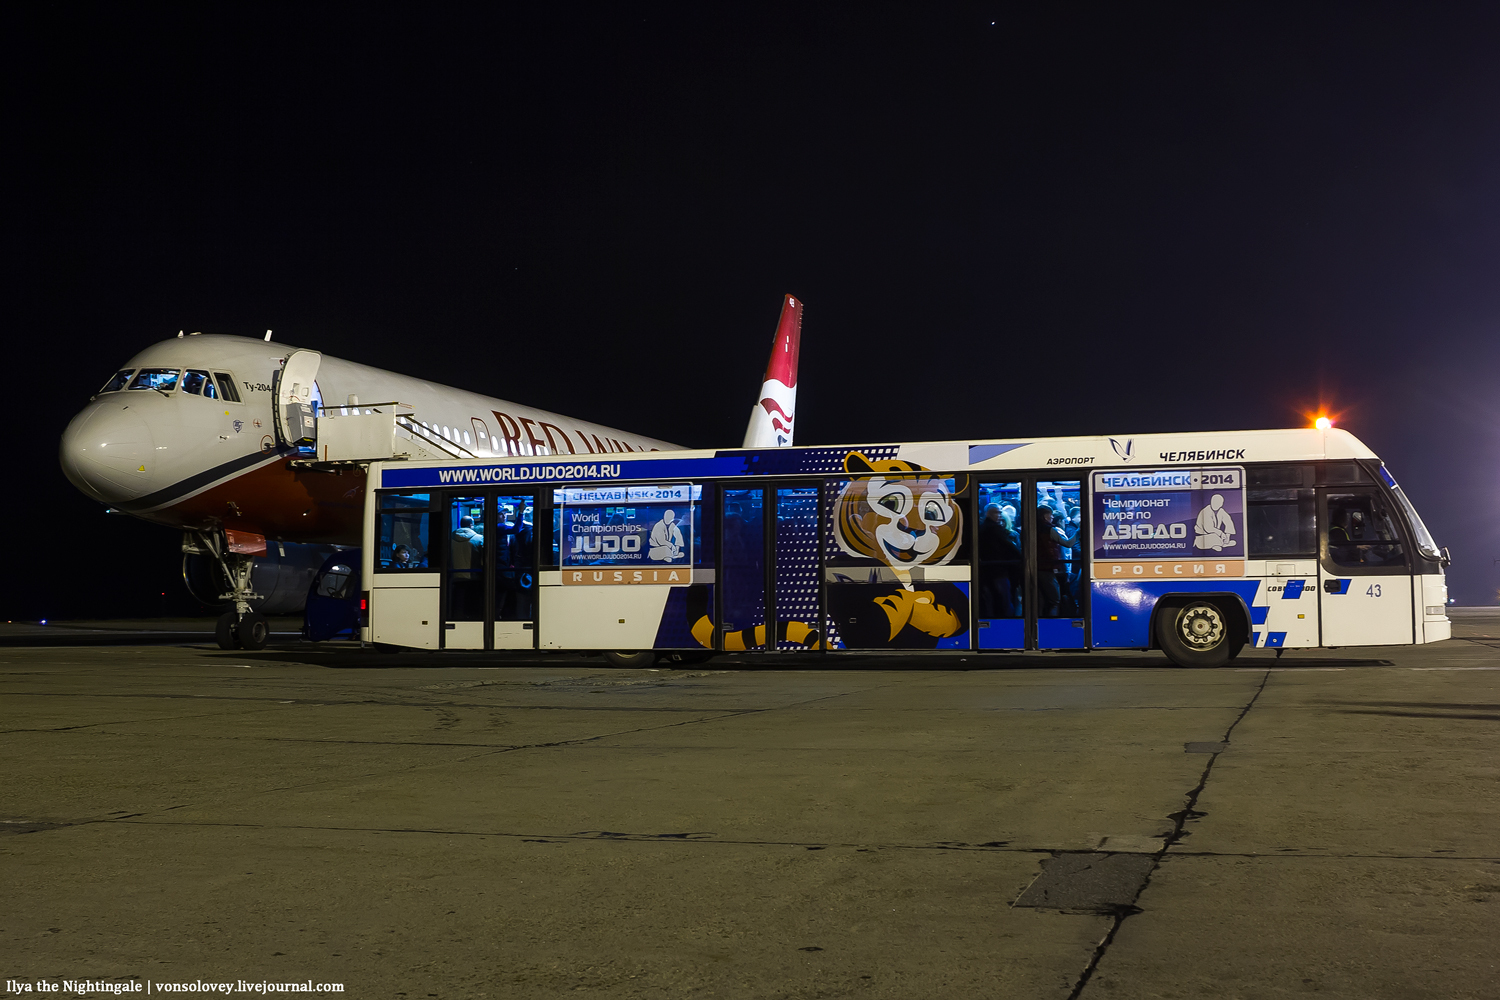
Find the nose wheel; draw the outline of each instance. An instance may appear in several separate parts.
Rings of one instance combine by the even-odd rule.
[[[265,648],[269,639],[269,624],[263,616],[252,611],[242,616],[236,611],[228,611],[217,620],[215,633],[217,642],[220,648],[225,650],[239,648],[250,650],[260,650]]]

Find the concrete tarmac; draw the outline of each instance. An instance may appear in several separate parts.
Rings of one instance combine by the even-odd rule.
[[[12,981],[215,982],[339,982],[354,997],[1058,998],[1500,997],[1500,609],[1455,610],[1456,639],[1432,646],[1244,654],[1224,670],[1172,670],[1158,654],[863,658],[838,669],[729,656],[683,669],[614,671],[592,657],[531,657],[499,664],[466,654],[377,654],[347,647],[289,645],[227,654],[205,644],[0,646],[0,741],[5,759],[0,815],[0,976]]]

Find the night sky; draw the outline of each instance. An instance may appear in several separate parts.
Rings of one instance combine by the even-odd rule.
[[[276,340],[695,446],[739,444],[785,292],[805,299],[798,444],[1302,426],[1321,403],[1382,456],[1454,558],[1449,588],[1461,604],[1495,604],[1500,583],[1500,400],[1500,22],[1489,8],[1267,5],[1203,14],[1062,6],[1019,21],[1015,5],[837,7],[723,14],[637,3],[538,20],[470,17],[376,5],[330,13],[242,6],[80,8],[12,24],[6,48],[11,189],[12,385],[8,618],[182,613],[196,607],[180,585],[176,533],[105,513],[66,483],[56,463],[57,440],[69,418],[128,356],[180,329],[259,336],[272,327]]]

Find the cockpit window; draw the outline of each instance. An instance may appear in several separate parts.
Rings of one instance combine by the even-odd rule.
[[[178,382],[179,376],[179,369],[142,368],[128,387],[132,390],[147,389],[155,389],[166,392],[170,392],[174,390]]]
[[[124,370],[115,374],[105,385],[100,391],[101,393],[116,392],[124,389],[128,383],[133,370]]]
[[[183,392],[198,395],[200,394],[209,398],[217,398],[214,384],[208,372],[199,370],[188,370],[184,373],[183,382]]]
[[[232,376],[228,373],[222,372],[214,372],[214,380],[217,384],[223,400],[234,403],[240,403],[240,397]]]

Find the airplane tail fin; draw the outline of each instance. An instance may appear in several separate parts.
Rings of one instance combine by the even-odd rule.
[[[793,442],[797,376],[803,303],[790,294],[784,300],[768,365],[757,404],[753,407],[743,444],[745,448],[790,447]]]

